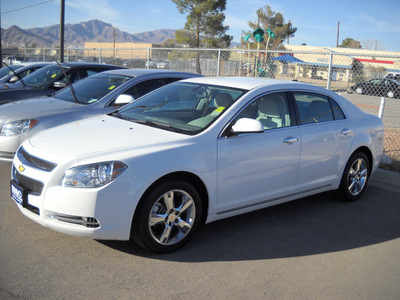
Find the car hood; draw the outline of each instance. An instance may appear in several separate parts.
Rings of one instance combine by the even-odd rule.
[[[82,106],[82,105],[76,103],[53,98],[54,97],[45,97],[39,98],[26,100],[22,100],[14,102],[7,103],[1,106],[0,113],[0,120],[16,120],[34,118],[38,118],[42,116],[58,114],[72,110],[75,108]]]
[[[78,159],[82,157],[101,155],[113,153],[114,159],[119,159],[117,152],[124,151],[142,150],[146,152],[152,147],[162,148],[166,147],[170,147],[188,138],[188,136],[181,134],[128,121],[106,115],[102,115],[67,124],[59,127],[43,131],[35,135],[27,141],[33,149],[32,155],[36,154],[40,157],[45,157],[51,161],[58,162],[74,159]]]

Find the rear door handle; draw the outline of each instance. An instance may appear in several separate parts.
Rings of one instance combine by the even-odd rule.
[[[352,131],[353,130],[349,129],[346,128],[342,130],[341,133],[341,134],[346,135],[350,134]]]
[[[283,142],[284,143],[291,144],[298,141],[299,139],[296,137],[288,137],[284,139]]]

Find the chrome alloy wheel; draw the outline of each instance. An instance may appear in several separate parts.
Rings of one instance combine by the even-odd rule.
[[[152,237],[156,242],[162,245],[172,245],[178,243],[188,235],[194,223],[196,212],[195,204],[193,198],[186,192],[182,190],[172,190],[163,194],[155,203],[150,211],[148,222],[149,230]]]
[[[362,192],[365,186],[367,181],[368,171],[368,167],[366,162],[363,158],[359,158],[354,161],[349,170],[349,172],[347,178],[347,183],[348,191],[352,196],[356,196]]]

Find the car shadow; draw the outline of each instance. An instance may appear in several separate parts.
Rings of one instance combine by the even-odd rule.
[[[132,245],[128,242],[114,241],[97,241],[116,250],[143,257],[168,261],[191,262],[222,261],[235,261],[282,258],[303,256],[342,251],[371,245],[395,239],[400,237],[400,209],[399,192],[394,193],[376,186],[370,185],[363,196],[359,201],[349,203],[338,200],[335,193],[326,193],[302,199],[205,225],[199,229],[192,239],[184,248],[169,254],[152,254]]]

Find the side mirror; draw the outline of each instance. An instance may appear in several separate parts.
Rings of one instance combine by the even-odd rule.
[[[55,82],[54,81],[53,87],[58,89],[66,87],[67,85],[66,83],[59,81]]]
[[[18,77],[14,75],[15,76],[13,76],[7,81],[10,83],[14,83],[18,81],[20,79]]]
[[[264,132],[264,128],[261,122],[257,120],[249,118],[241,118],[231,127],[231,131],[234,135],[248,133],[260,133]]]
[[[113,105],[119,105],[117,106],[124,105],[131,103],[135,101],[135,98],[133,96],[126,94],[120,94],[115,100]]]

